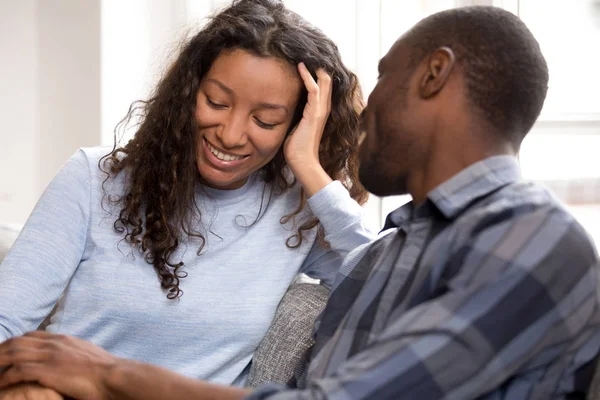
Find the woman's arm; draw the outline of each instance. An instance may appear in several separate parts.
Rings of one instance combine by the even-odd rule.
[[[363,225],[363,209],[350,196],[348,192],[340,182],[333,182],[322,167],[319,160],[319,148],[324,129],[331,109],[332,83],[331,77],[321,69],[316,71],[317,81],[315,81],[303,63],[300,63],[298,69],[308,93],[307,100],[301,121],[285,142],[284,149],[286,160],[295,177],[302,186],[308,198],[309,205],[314,215],[319,219],[325,230],[326,238],[334,251],[343,257],[357,247],[375,238],[374,234]]]
[[[90,209],[90,181],[88,164],[84,153],[80,151],[70,158],[45,191],[12,248],[0,266],[0,342],[12,337],[36,329],[43,320],[50,312],[67,285],[83,256],[87,237]]]
[[[296,179],[300,182],[309,198],[333,181],[321,166],[319,159],[319,148],[324,129],[331,109],[332,84],[331,78],[327,73],[320,69],[316,72],[318,83],[314,80],[305,65],[302,63],[298,65],[298,70],[308,92],[307,99],[302,118],[298,125],[288,137],[284,144],[284,152],[286,160]]]
[[[349,253],[375,239],[376,235],[364,225],[363,210],[350,196],[347,190],[338,180],[331,183],[314,196],[310,198],[308,202],[312,212],[320,221],[324,228],[326,241],[330,244],[330,248],[326,248],[317,239],[300,269],[301,272],[315,279],[319,279],[326,286],[331,288],[342,263]]]

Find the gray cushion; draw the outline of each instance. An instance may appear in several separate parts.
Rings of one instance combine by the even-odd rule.
[[[307,283],[296,283],[291,285],[278,307],[273,321],[265,337],[255,352],[246,386],[255,387],[272,382],[284,384],[290,384],[294,379],[295,371],[303,366],[304,358],[307,352],[313,344],[312,333],[315,321],[325,306],[330,291],[322,285]]]

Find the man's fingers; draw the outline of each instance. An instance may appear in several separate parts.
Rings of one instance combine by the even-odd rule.
[[[10,350],[3,354],[0,354],[0,367],[5,367],[12,366],[24,363],[33,362],[44,362],[46,363],[52,360],[56,356],[51,351],[39,349],[18,348],[10,349]]]
[[[0,390],[0,400],[62,400],[63,396],[51,389],[46,388],[34,383],[27,383],[13,386]]]
[[[16,384],[30,382],[38,382],[42,366],[34,362],[27,362],[25,363],[21,363],[10,367],[0,375],[0,390],[2,389]]]
[[[0,367],[7,367],[30,362],[47,362],[53,359],[57,354],[55,351],[58,345],[56,342],[33,337],[26,337],[24,336],[11,339],[5,342],[0,345]]]

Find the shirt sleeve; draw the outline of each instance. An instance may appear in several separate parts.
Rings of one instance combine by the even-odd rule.
[[[321,280],[324,285],[331,288],[344,259],[349,253],[362,245],[375,239],[376,235],[365,226],[363,218],[363,208],[351,198],[346,188],[338,181],[334,181],[308,199],[308,203],[314,215],[318,218],[324,229],[326,241],[330,244],[331,248],[325,248],[316,240],[311,250],[299,271],[306,274],[312,278]]]
[[[555,210],[538,210],[518,217],[507,215],[501,222],[477,232],[472,239],[456,249],[444,267],[442,290],[433,298],[399,315],[390,315],[390,321],[366,348],[341,363],[339,367],[321,379],[309,380],[305,390],[291,390],[275,386],[264,386],[247,399],[294,400],[307,399],[396,399],[474,399],[491,392],[516,373],[533,365],[543,366],[555,357],[572,357],[574,343],[582,343],[598,329],[598,255],[583,229],[563,212]],[[321,353],[311,362],[322,363]],[[593,350],[587,357],[594,358]]]
[[[356,248],[374,239],[377,235],[365,226],[364,219],[364,210],[350,195],[346,188],[342,185],[340,181],[334,181],[308,199],[308,203],[313,214],[318,218],[324,229],[325,233],[325,238],[330,244],[332,249],[343,257]]]
[[[36,329],[43,320],[50,312],[67,285],[83,257],[88,231],[90,212],[90,175],[87,159],[83,151],[80,150],[70,158],[45,190],[17,239],[5,259],[0,265],[0,342]]]

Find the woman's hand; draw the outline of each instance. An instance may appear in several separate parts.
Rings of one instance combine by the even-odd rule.
[[[319,160],[319,147],[325,126],[331,110],[332,84],[332,79],[324,70],[320,69],[316,71],[317,79],[316,83],[304,63],[299,63],[298,70],[308,92],[307,102],[300,122],[284,143],[284,154],[287,162],[295,176],[303,186],[309,198],[332,181],[322,167]]]
[[[64,395],[79,399],[101,400],[107,398],[104,382],[119,359],[91,343],[76,338],[37,331],[29,333],[24,336],[10,339],[0,344],[0,368],[7,368],[0,376],[0,391],[10,386],[26,382],[35,382],[44,387],[56,390]]]
[[[63,400],[63,396],[51,389],[45,388],[37,384],[21,384],[13,386],[6,389],[0,389],[0,400]]]

